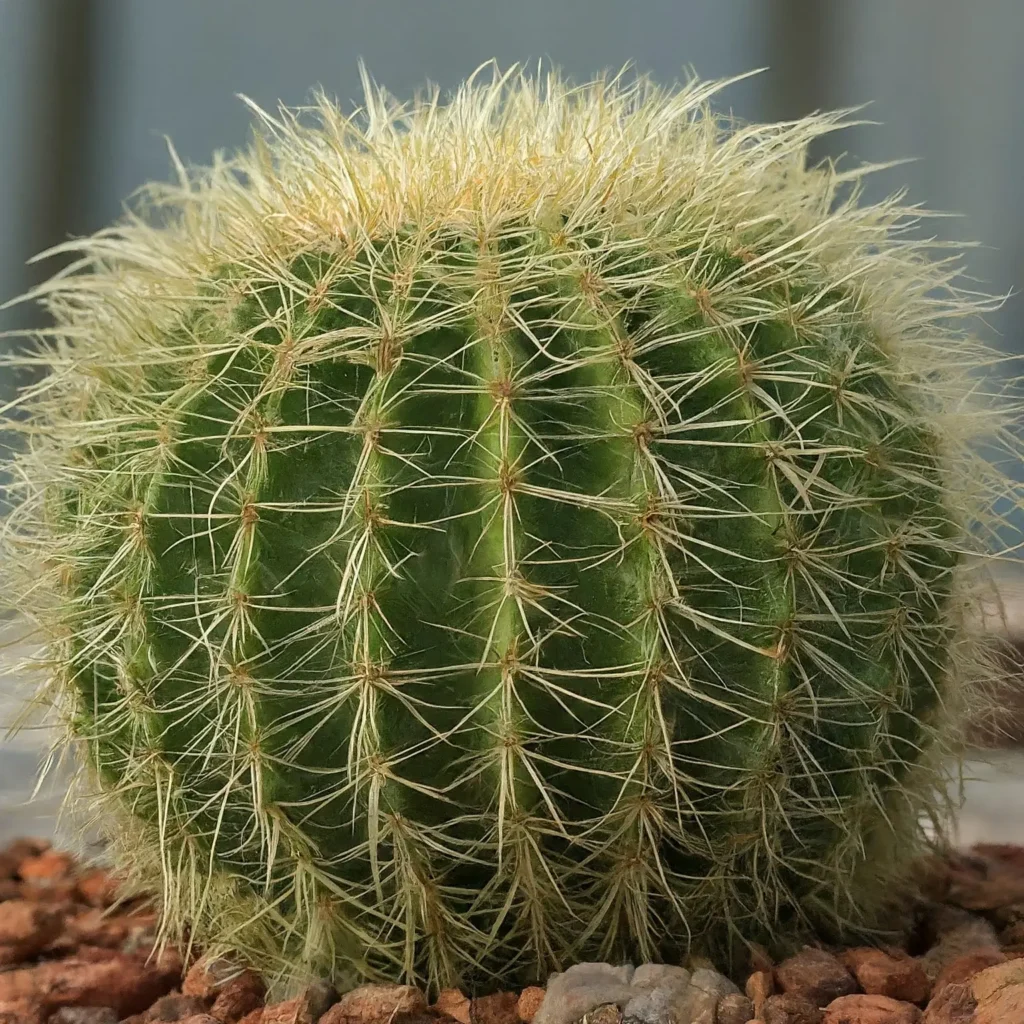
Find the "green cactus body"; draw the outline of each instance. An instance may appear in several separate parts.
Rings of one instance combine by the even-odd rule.
[[[949,717],[987,656],[966,642],[954,570],[969,546],[936,372],[913,347],[936,314],[924,293],[942,274],[885,242],[895,206],[822,212],[839,179],[799,163],[810,128],[768,129],[749,146],[713,140],[700,89],[643,96],[607,84],[541,98],[523,79],[494,114],[501,83],[417,108],[403,136],[370,93],[366,152],[345,137],[352,125],[324,102],[325,129],[268,120],[276,138],[251,150],[242,183],[222,168],[166,200],[180,219],[157,230],[135,220],[116,247],[94,239],[92,291],[55,288],[49,301],[64,324],[89,328],[61,348],[25,477],[32,485],[7,535],[34,556],[55,692],[102,807],[113,808],[125,865],[161,882],[166,922],[287,976],[324,969],[447,983],[480,975],[531,978],[574,957],[663,956],[871,923],[868,879],[892,879],[918,845],[919,815],[938,806],[932,752],[948,747]],[[462,148],[445,172],[436,163],[452,139]]]

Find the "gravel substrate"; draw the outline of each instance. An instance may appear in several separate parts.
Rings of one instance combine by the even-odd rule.
[[[1024,846],[979,845],[968,853],[926,866],[926,896],[915,910],[917,926],[902,947],[808,948],[781,963],[755,962],[746,978],[728,979],[701,960],[682,965],[579,964],[549,978],[546,986],[470,997],[455,988],[441,991],[430,1004],[423,991],[403,985],[366,985],[343,994],[327,983],[312,984],[294,999],[267,1004],[262,980],[251,972],[198,959],[187,964],[173,948],[154,953],[156,916],[143,900],[115,905],[115,883],[103,870],[85,868],[43,840],[25,838],[0,850],[0,1024],[103,1024],[183,1021],[199,1024],[589,1024],[1024,1024]]]

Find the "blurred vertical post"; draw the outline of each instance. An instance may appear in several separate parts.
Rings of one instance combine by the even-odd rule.
[[[764,110],[768,121],[787,121],[830,108],[835,93],[834,68],[838,49],[835,44],[836,5],[820,0],[768,0],[766,16],[765,62],[768,66]],[[812,165],[829,156],[831,135],[812,142],[808,158]]]
[[[96,59],[96,0],[33,0],[32,4],[9,0],[0,6],[0,30],[5,36],[5,79],[4,100],[19,107],[5,111],[3,143],[10,153],[0,184],[9,193],[4,198],[12,218],[0,268],[0,304],[38,284],[60,267],[56,258],[29,265],[24,259],[69,237],[89,230],[87,202],[90,173],[90,135]],[[0,330],[25,331],[43,327],[46,319],[39,309],[25,304],[0,312]],[[38,375],[38,371],[5,369],[0,378],[0,401],[11,401],[17,390]],[[0,460],[17,440],[10,430],[0,429]],[[16,352],[25,346],[24,338],[4,337],[3,352]]]

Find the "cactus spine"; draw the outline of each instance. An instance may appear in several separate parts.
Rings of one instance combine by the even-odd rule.
[[[233,948],[283,978],[323,969],[446,983],[483,974],[528,977],[577,957],[660,956],[872,924],[880,893],[922,845],[921,816],[942,820],[942,754],[955,747],[957,715],[991,673],[992,651],[963,627],[970,594],[957,568],[977,545],[970,528],[1005,485],[971,451],[978,417],[963,404],[983,349],[948,323],[986,306],[953,288],[955,268],[898,235],[909,212],[896,201],[860,206],[858,173],[803,166],[807,141],[842,122],[835,114],[787,126],[720,126],[706,106],[717,85],[600,81],[582,89],[512,74],[401,108],[368,82],[365,111],[348,119],[321,97],[313,124],[284,109],[245,152],[158,188],[115,229],[76,243],[85,271],[55,278],[40,293],[59,324],[43,356],[53,371],[25,400],[31,446],[17,466],[20,503],[5,532],[12,561],[25,571],[21,602],[47,638],[47,693],[81,755],[83,784],[134,877],[158,884],[168,935],[185,927],[210,948]]]

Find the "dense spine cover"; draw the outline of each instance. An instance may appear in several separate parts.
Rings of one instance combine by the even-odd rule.
[[[707,111],[708,85],[663,92],[646,83],[599,82],[582,89],[510,75],[402,109],[370,85],[362,123],[321,100],[315,126],[284,110],[246,153],[151,193],[160,226],[143,210],[112,231],[75,244],[89,273],[60,276],[41,291],[58,320],[46,383],[28,396],[31,448],[18,465],[23,494],[6,532],[12,559],[27,572],[24,603],[48,637],[48,687],[129,869],[160,884],[169,935],[187,923],[200,941],[236,948],[284,977],[330,968],[443,983],[487,973],[526,977],[578,957],[673,956],[690,944],[719,950],[780,934],[869,925],[877,896],[920,846],[922,815],[941,819],[941,755],[956,744],[955,718],[989,672],[993,651],[963,628],[970,597],[956,569],[978,543],[969,530],[1004,484],[970,450],[977,415],[964,400],[982,348],[953,332],[947,320],[985,307],[951,288],[954,269],[898,236],[907,212],[896,202],[858,206],[858,173],[803,167],[806,142],[841,122],[837,114],[786,125],[723,128]]]

